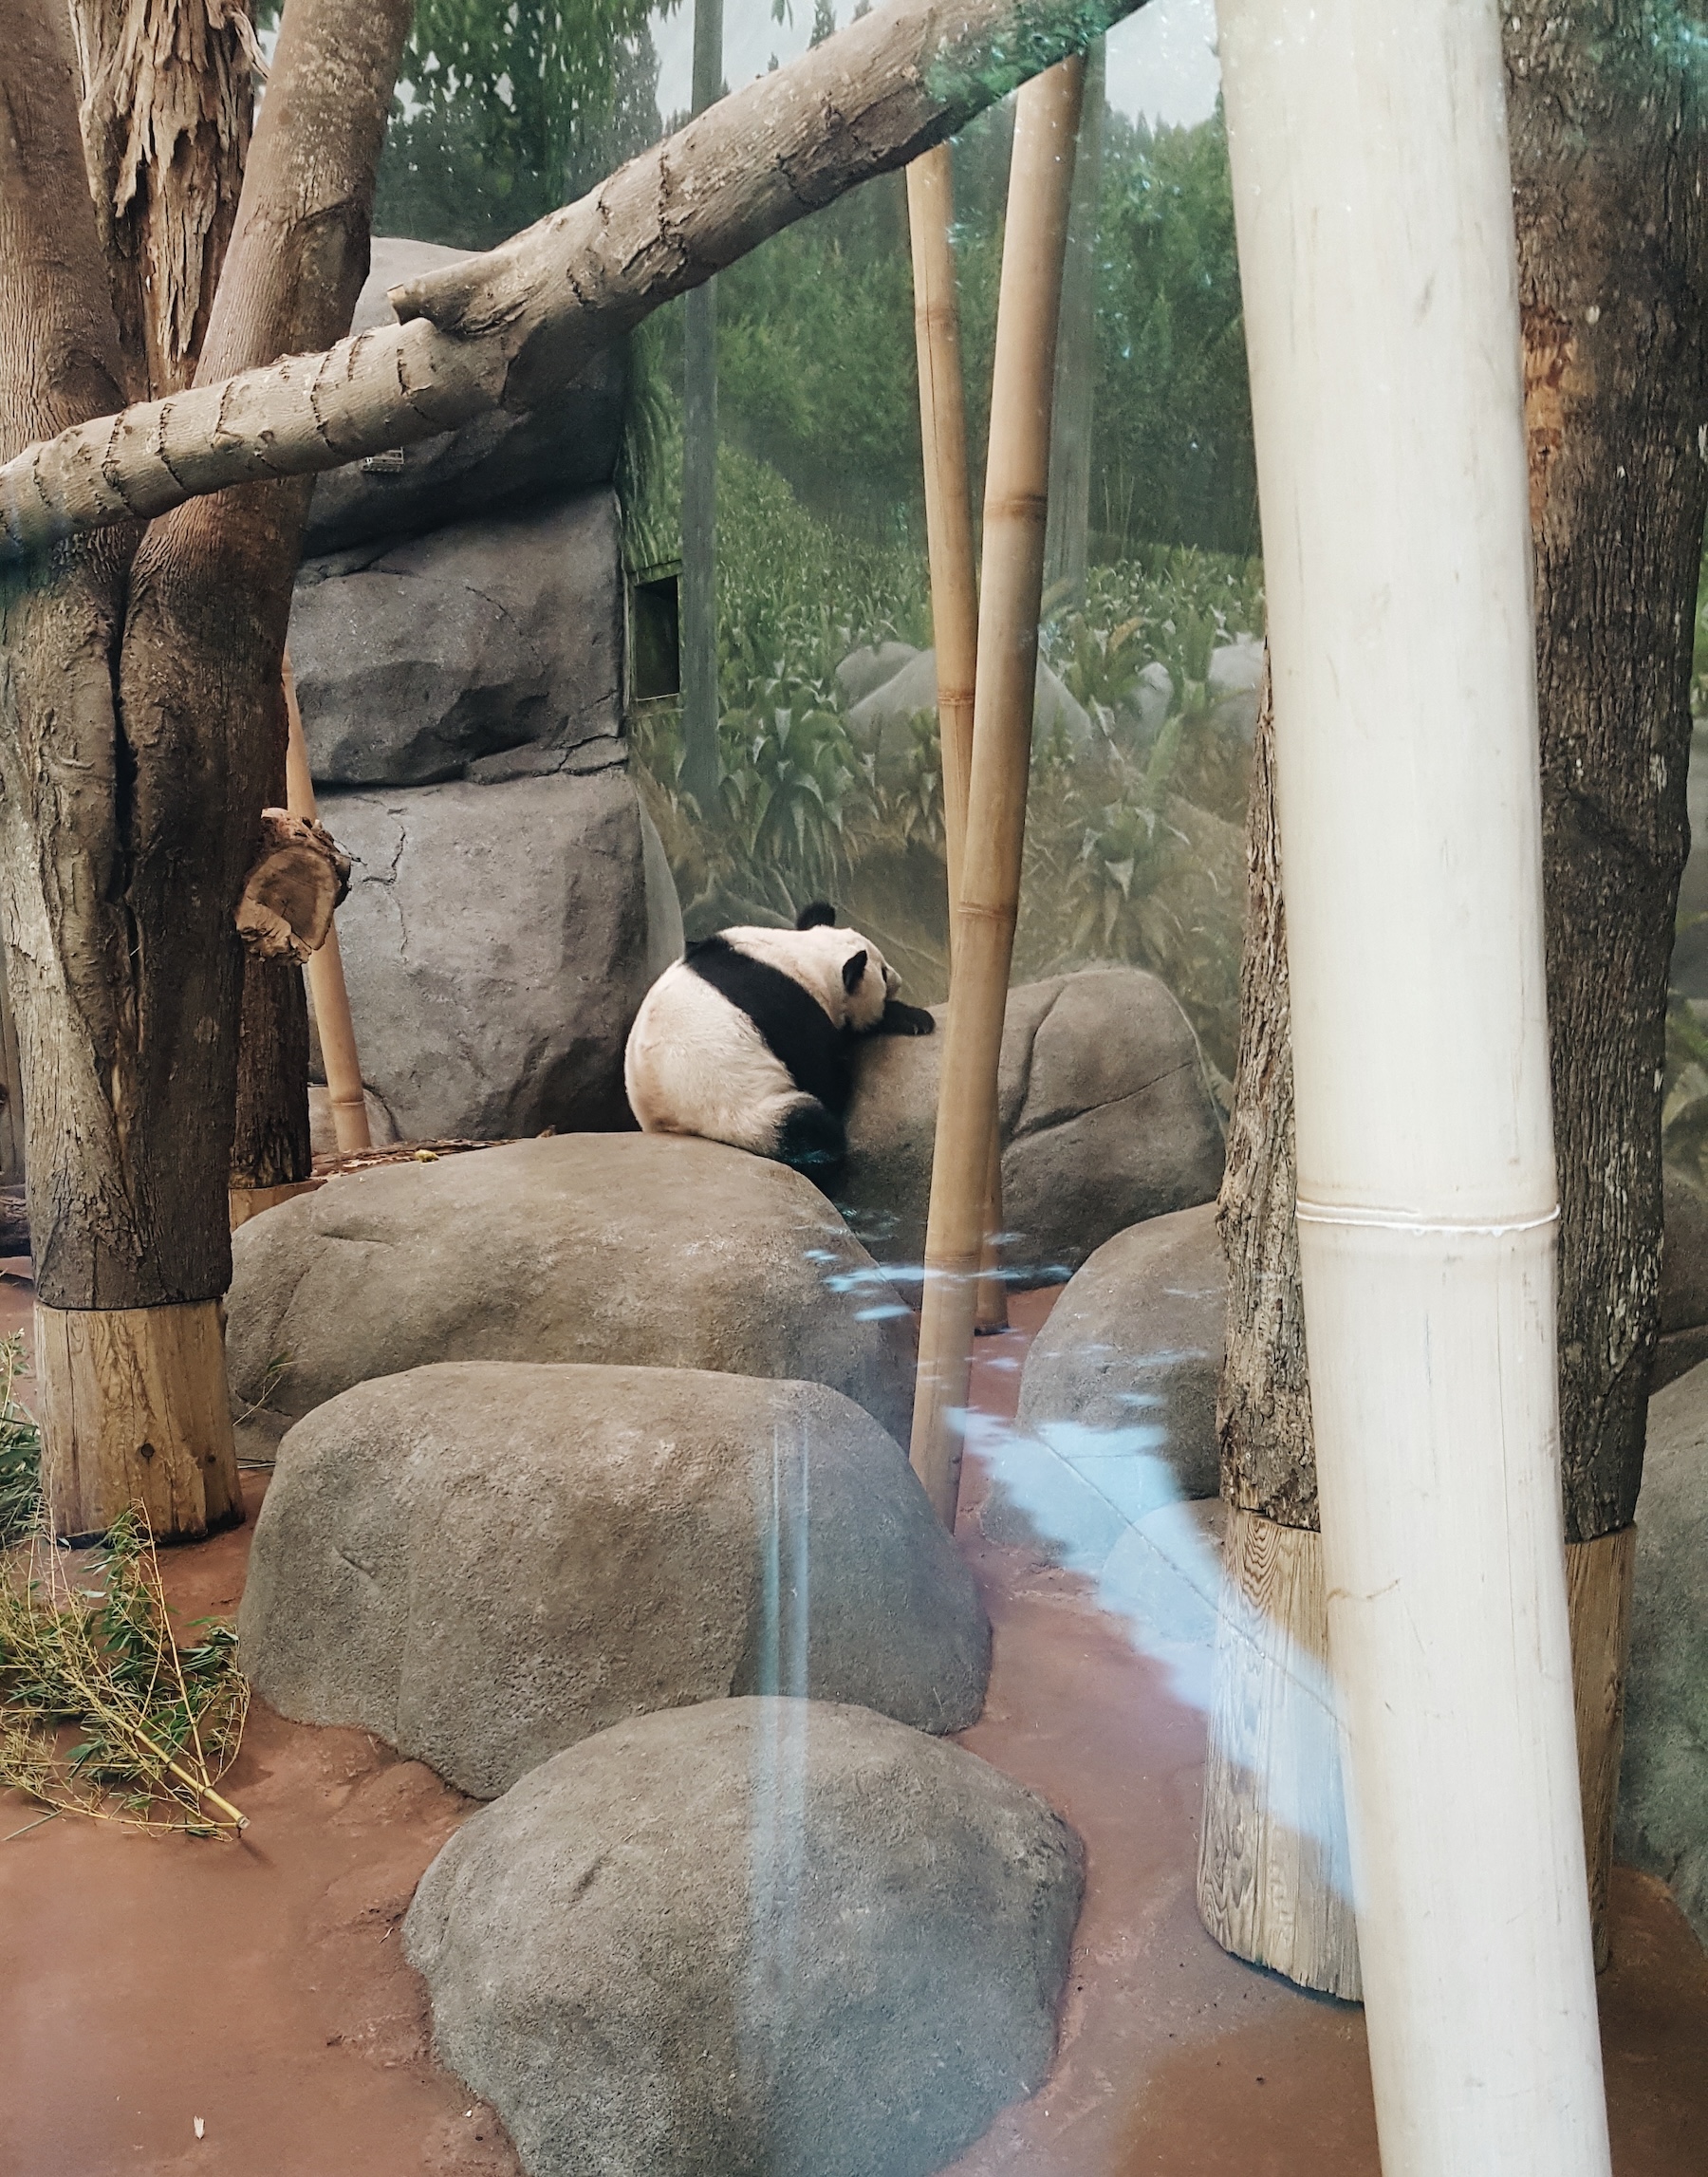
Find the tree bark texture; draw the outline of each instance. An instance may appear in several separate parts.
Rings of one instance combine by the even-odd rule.
[[[1562,8],[1524,0],[1504,17],[1525,346],[1537,612],[1549,990],[1556,1154],[1561,1197],[1559,1334],[1562,1445],[1568,1538],[1585,1542],[1621,1529],[1635,1516],[1659,1311],[1662,1233],[1661,1088],[1667,980],[1679,885],[1689,844],[1685,793],[1691,726],[1688,696],[1708,478],[1700,435],[1708,419],[1708,176],[1699,65],[1679,43],[1692,18],[1621,0]]]
[[[216,383],[204,369],[191,392],[87,422],[0,467],[0,554],[34,551],[68,531],[156,514],[232,484],[312,473],[423,438],[496,406],[524,410],[551,396],[586,359],[669,299],[697,286],[779,231],[878,174],[900,168],[1020,84],[1136,10],[1134,0],[888,0],[785,67],[737,91],[572,204],[489,253],[394,290],[402,322]]]
[[[29,1110],[31,1216],[40,1295],[52,1308],[136,1309],[217,1299],[230,1278],[227,1200],[242,958],[232,915],[259,838],[261,807],[284,762],[278,677],[306,486],[289,481],[189,508],[154,526],[131,557],[134,531],[59,547],[51,558],[8,571],[0,587],[0,763],[4,768],[4,906]],[[199,368],[217,377],[346,325],[366,265],[367,206],[407,10],[404,1],[291,0]],[[9,118],[0,230],[0,451],[107,407],[123,367],[85,179],[63,11],[47,0],[24,0],[0,60]]]
[[[1647,9],[1614,4],[1550,11],[1529,0],[1505,15],[1526,364],[1535,563],[1549,988],[1556,1156],[1561,1203],[1559,1305],[1561,1431],[1567,1536],[1576,1543],[1616,1532],[1635,1516],[1650,1368],[1658,1333],[1662,1221],[1660,1113],[1666,989],[1678,889],[1688,847],[1689,684],[1708,474],[1698,437],[1708,417],[1705,163],[1700,94],[1668,47],[1655,60]],[[1316,1492],[1292,1217],[1291,1070],[1287,1033],[1285,943],[1270,778],[1260,735],[1251,798],[1252,889],[1242,982],[1241,1049],[1219,1220],[1231,1267],[1227,1358],[1218,1418],[1229,1501],[1289,1524],[1316,1526]]]
[[[82,131],[100,244],[107,268],[130,399],[158,397],[189,385],[199,355],[236,210],[252,121],[252,65],[258,58],[247,0],[70,0],[82,86]]]
[[[247,971],[231,917],[261,842],[261,808],[284,805],[286,723],[280,679],[291,592],[310,484],[290,478],[179,508],[153,525],[135,561],[121,678],[125,720],[169,759],[150,770],[160,802],[138,799],[150,833],[132,882],[158,916],[191,921],[200,942],[187,971],[175,959],[172,990],[156,985],[155,1003],[176,1008],[179,1089],[201,1113],[243,1108],[245,1139],[210,1149],[200,1187],[210,1293],[222,1292],[230,1275],[226,1166],[242,1183],[278,1184],[308,1178],[306,1004],[300,974],[263,964]],[[197,370],[198,383],[329,340],[347,326],[367,268],[372,193],[393,78],[409,20],[408,1],[292,0],[283,24],[226,264]],[[249,1028],[247,1076],[238,1098],[236,1033],[240,1017]]]
[[[1293,1528],[1318,1527],[1316,1481],[1294,1207],[1296,1180],[1288,961],[1274,794],[1272,706],[1266,670],[1256,726],[1247,823],[1248,902],[1241,968],[1239,1044],[1217,1223],[1228,1265],[1226,1356],[1216,1405],[1223,1494],[1231,1505]]]

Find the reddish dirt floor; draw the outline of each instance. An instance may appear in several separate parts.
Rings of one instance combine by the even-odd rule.
[[[32,1817],[28,1803],[0,1797],[0,2045],[9,2086],[0,2134],[0,2177],[497,2177],[517,2168],[494,2117],[432,2062],[423,1991],[399,1956],[399,1924],[419,1872],[470,1806],[418,1764],[398,1760],[363,1733],[291,1726],[258,1705],[226,1789],[252,1820],[242,1844],[157,1840],[64,1819],[14,1835]],[[1072,1574],[979,1537],[979,1475],[969,1475],[960,1534],[996,1628],[988,1712],[964,1741],[1062,1808],[1086,1842],[1088,1881],[1056,2068],[1037,2097],[1005,2113],[956,2167],[963,2177],[1378,2177],[1361,2013],[1312,1998],[1228,1960],[1199,1929],[1192,1901],[1204,1726]],[[1614,1890],[1614,1964],[1600,1985],[1615,2167],[1621,2177],[1708,2177],[1708,1963],[1661,1886],[1622,1870]],[[173,1604],[188,1617],[233,1611],[247,1561],[247,1528],[165,1557]],[[986,1411],[1012,1410],[1019,1357],[1049,1306],[1042,1294],[1016,1302],[1016,1331],[981,1347],[976,1395]],[[0,1275],[0,1333],[28,1321],[28,1288]],[[252,1513],[265,1478],[250,1477]]]

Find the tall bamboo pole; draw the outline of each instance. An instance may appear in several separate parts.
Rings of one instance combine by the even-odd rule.
[[[682,782],[697,802],[703,820],[713,819],[719,779],[717,644],[715,582],[717,408],[716,397],[715,280],[706,280],[684,298],[684,373],[681,602],[681,711],[683,744]],[[723,87],[723,0],[694,0],[692,106],[696,116],[717,102]]]
[[[955,908],[959,897],[972,753],[977,635],[977,617],[956,267],[951,233],[954,218],[952,153],[946,141],[909,165],[906,177],[915,287],[915,324],[920,397],[924,487],[944,800],[945,852],[950,907],[952,977]],[[978,1331],[1007,1329],[1007,1299],[994,1236],[1001,1223],[1000,1126],[993,1120],[982,1263],[975,1312]]]
[[[321,946],[308,958],[307,976],[325,1072],[337,1146],[342,1156],[372,1145],[365,1097],[335,921]],[[317,808],[291,666],[288,653],[282,666],[288,724],[287,765],[288,807],[292,814],[315,819]]]
[[[1418,0],[1402,10],[1344,0],[1219,0],[1220,39],[1264,533],[1295,1088],[1297,1222],[1331,1660],[1346,1761],[1349,1839],[1383,2177],[1606,2177],[1609,2171],[1575,1745],[1558,1454],[1553,1165],[1544,947],[1536,693],[1515,251],[1498,17],[1493,0]]]
[[[950,1017],[942,1071],[927,1237],[919,1376],[911,1460],[945,1526],[954,1527],[995,1107],[995,1089],[1018,901],[1035,691],[1056,327],[1084,69],[1076,55],[1026,85],[1018,95],[999,300],[986,482],[973,747],[960,891],[956,902]]]

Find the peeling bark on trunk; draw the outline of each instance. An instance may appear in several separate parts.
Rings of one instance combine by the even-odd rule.
[[[85,158],[131,399],[162,396],[191,383],[236,211],[252,121],[252,60],[257,54],[247,0],[70,0],[83,92],[81,119]]]

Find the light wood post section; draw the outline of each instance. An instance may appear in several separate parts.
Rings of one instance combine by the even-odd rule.
[[[995,1108],[995,1089],[1016,917],[1030,769],[1046,514],[1055,337],[1084,65],[1077,55],[1024,86],[1018,99],[998,313],[987,474],[973,750],[960,895],[955,905],[952,995],[941,1079],[927,1238],[919,1377],[911,1460],[945,1526],[954,1528]]]
[[[158,1540],[187,1540],[241,1521],[243,1513],[225,1370],[221,1310],[215,1300],[141,1310],[64,1310],[36,1303],[34,1366],[42,1404],[43,1489],[56,1535],[84,1540],[104,1534],[127,1508],[139,1506]]]
[[[955,911],[960,893],[973,744],[977,619],[956,278],[951,233],[954,219],[952,149],[945,141],[911,164],[906,177],[915,287],[915,326],[920,395],[924,485],[942,772],[953,980]],[[993,1129],[982,1263],[976,1301],[976,1330],[992,1332],[1008,1328],[1007,1299],[994,1236],[1002,1223],[1000,1128]]]
[[[1599,1973],[1610,1963],[1607,1906],[1621,1760],[1637,1528],[1633,1524],[1592,1541],[1567,1544],[1566,1558],[1581,1799],[1595,1964]]]
[[[309,989],[325,1072],[338,1149],[343,1155],[372,1146],[365,1098],[335,921],[322,944],[309,958],[307,967]],[[317,809],[292,670],[287,654],[283,673],[288,725],[287,766],[288,804],[290,813],[314,819]]]
[[[1299,1984],[1352,2001],[1362,1997],[1338,1731],[1328,1657],[1328,1625],[1320,1535],[1233,1505],[1227,1519],[1206,1764],[1204,1814],[1197,1870],[1197,1906],[1205,1927],[1230,1953],[1281,1973]]]

